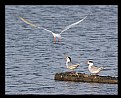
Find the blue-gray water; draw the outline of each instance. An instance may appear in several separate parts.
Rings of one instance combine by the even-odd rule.
[[[93,59],[95,66],[105,66],[105,70],[101,71],[99,74],[101,75],[118,76],[118,63],[117,65],[118,59],[118,18],[117,20],[118,12],[118,5],[6,5],[5,8],[5,94],[29,94],[56,95],[60,94],[73,95],[84,95],[88,94],[99,95],[118,95],[118,85],[116,84],[87,83],[81,82],[54,81],[54,77],[55,73],[68,71],[65,65],[65,61],[64,56],[65,54],[71,56],[72,60],[76,61],[80,63],[80,67],[79,67],[74,71],[90,74],[88,70],[88,65],[84,63],[89,59]],[[73,23],[86,16],[88,15],[86,19],[80,23],[64,32],[62,34],[63,39],[55,44],[53,42],[53,38],[52,34],[48,32],[41,29],[36,29],[25,23],[18,18],[18,16],[21,16],[35,24],[39,25],[54,32],[60,33],[63,28],[72,23]]]

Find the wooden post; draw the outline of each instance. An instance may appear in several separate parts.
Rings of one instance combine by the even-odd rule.
[[[63,81],[68,81],[83,82],[89,82],[98,83],[102,83],[117,84],[118,82],[118,77],[104,76],[94,75],[90,75],[83,73],[77,73],[67,72],[63,72],[61,73],[57,73],[55,74],[55,78],[53,79]]]

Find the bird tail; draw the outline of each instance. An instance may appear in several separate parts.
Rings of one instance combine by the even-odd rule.
[[[103,68],[105,67],[100,67],[101,70],[105,69]]]
[[[77,64],[77,67],[81,65],[79,64]]]

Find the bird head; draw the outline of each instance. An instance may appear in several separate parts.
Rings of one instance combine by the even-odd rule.
[[[71,57],[67,56],[66,59],[66,60],[68,63],[71,62]]]
[[[88,59],[87,64],[93,64],[93,60],[89,60]]]

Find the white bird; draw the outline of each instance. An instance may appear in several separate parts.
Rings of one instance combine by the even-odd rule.
[[[41,28],[48,32],[49,32],[53,35],[54,39],[54,43],[56,43],[56,39],[57,37],[59,42],[60,41],[62,37],[61,38],[61,34],[70,28],[79,23],[83,21],[87,16],[86,16],[80,20],[76,22],[71,24],[68,26],[67,26],[58,34],[51,31],[42,27],[40,27],[36,25],[31,23],[23,18],[19,16],[20,19],[26,23],[32,26],[33,27],[37,28]]]
[[[71,61],[71,57],[67,56],[66,59],[66,67],[71,70],[73,70],[74,73],[74,68],[75,70],[78,66],[79,67],[80,64],[73,64]]]
[[[97,74],[104,68],[102,67],[98,67],[93,65],[93,61],[92,60],[88,60],[87,64],[89,65],[88,68],[89,71],[93,74]]]

